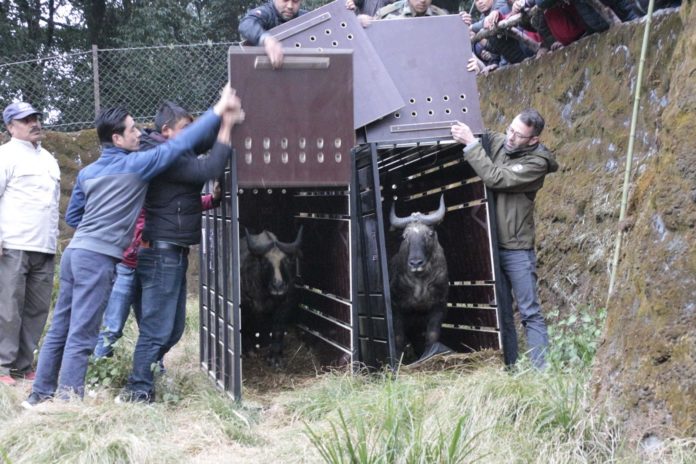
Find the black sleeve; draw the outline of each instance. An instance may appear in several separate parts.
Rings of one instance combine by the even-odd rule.
[[[248,43],[248,45],[255,46],[259,45],[259,42],[262,34],[273,27],[273,20],[272,13],[268,9],[268,5],[263,5],[263,6],[249,10],[239,23],[239,31],[240,37]]]
[[[213,178],[221,177],[224,172],[224,169],[232,153],[232,147],[216,141],[209,156],[197,157],[185,156],[180,158],[167,170],[166,175],[167,179],[172,181],[186,183],[201,183]]]

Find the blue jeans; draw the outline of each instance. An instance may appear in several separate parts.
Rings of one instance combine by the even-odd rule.
[[[548,347],[548,334],[546,324],[542,314],[537,291],[536,257],[534,250],[510,250],[500,249],[501,266],[508,284],[508,288],[512,290],[520,312],[533,365],[538,368],[542,369],[546,366],[545,353]]]
[[[113,355],[113,346],[116,341],[121,338],[124,326],[128,318],[131,305],[139,305],[140,295],[140,288],[135,269],[120,263],[116,265],[116,276],[110,296],[104,314],[102,324],[102,329],[99,334],[94,352],[95,357],[108,357]]]
[[[65,395],[76,394],[83,397],[85,377],[88,365],[88,359],[94,348],[103,314],[112,286],[115,265],[118,260],[102,254],[82,249],[67,248],[61,258],[59,295],[55,306],[52,320],[39,354],[36,376],[33,386],[33,391],[41,396]]]
[[[186,273],[188,265],[187,252],[157,249],[143,248],[138,251],[138,264],[136,272],[141,285],[142,296],[141,301],[140,332],[133,356],[133,367],[126,388],[133,398],[152,400],[154,393],[153,367],[172,346],[180,339],[185,323],[185,313]]]

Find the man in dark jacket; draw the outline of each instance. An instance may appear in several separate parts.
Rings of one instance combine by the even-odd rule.
[[[126,386],[120,396],[120,400],[150,402],[154,400],[153,363],[157,363],[180,339],[185,327],[186,281],[189,246],[200,243],[202,207],[200,193],[206,181],[222,176],[232,153],[230,142],[231,133],[234,123],[230,118],[224,118],[216,141],[208,157],[199,157],[195,151],[189,151],[178,159],[165,171],[150,182],[145,201],[145,225],[143,230],[141,247],[138,252],[136,274],[141,286],[139,325],[140,333],[133,356],[133,369]],[[156,130],[148,132],[141,137],[141,147],[156,147],[177,135],[190,121],[191,117],[187,111],[172,102],[165,102],[159,111],[155,121]]]
[[[533,365],[540,369],[545,367],[545,352],[548,346],[548,335],[537,292],[536,256],[534,249],[535,228],[534,223],[534,201],[537,191],[542,188],[545,176],[558,170],[558,165],[553,154],[541,144],[539,137],[544,127],[544,119],[536,110],[526,109],[516,116],[504,134],[486,132],[479,141],[466,124],[459,123],[451,128],[453,139],[465,145],[464,158],[481,178],[485,185],[494,192],[500,261],[503,272],[515,298],[521,314]]]
[[[239,24],[239,32],[241,37],[248,45],[255,46],[263,46],[268,57],[274,67],[282,66],[283,56],[282,43],[266,32],[271,29],[299,16],[306,13],[308,11],[300,9],[301,4],[301,0],[268,0],[266,3],[247,12]]]

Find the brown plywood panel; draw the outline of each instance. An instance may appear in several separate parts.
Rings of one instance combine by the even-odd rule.
[[[350,149],[354,146],[353,111],[352,53],[348,50],[328,50],[321,52],[309,50],[288,50],[285,54],[285,66],[281,69],[273,69],[262,49],[231,47],[229,54],[229,70],[230,82],[242,100],[246,115],[246,120],[233,131],[233,145],[236,149],[239,185],[243,187],[300,186],[319,186],[346,185],[350,182],[351,162]]]
[[[375,21],[365,30],[395,83],[405,103],[405,107],[368,126],[366,130],[366,142],[384,142],[447,139],[451,139],[450,127],[457,120],[467,123],[476,134],[483,131],[475,74],[466,70],[467,62],[472,55],[468,29],[457,15],[412,18]]]
[[[354,128],[357,129],[392,113],[405,105],[396,85],[354,13],[346,8],[344,0],[339,0],[333,2],[272,29],[270,33],[282,43],[286,49],[320,48],[326,50],[342,48],[353,50],[354,114]],[[345,81],[345,77],[337,77],[337,82]]]

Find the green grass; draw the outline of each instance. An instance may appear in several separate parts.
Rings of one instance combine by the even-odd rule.
[[[129,325],[114,358],[90,369],[94,394],[80,401],[50,403],[38,410],[22,411],[19,404],[26,395],[28,386],[10,387],[0,386],[0,463],[176,463],[180,462],[319,463],[643,463],[696,463],[696,440],[673,438],[650,452],[637,449],[625,443],[620,423],[591,402],[590,365],[563,348],[573,345],[588,346],[591,321],[582,326],[562,325],[566,339],[546,372],[534,371],[524,359],[513,371],[504,369],[496,358],[463,368],[434,372],[387,372],[353,375],[340,371],[320,375],[299,387],[265,393],[249,391],[240,405],[212,386],[198,366],[197,312],[192,305],[185,338],[166,359],[168,374],[158,380],[158,403],[147,406],[137,404],[115,405],[113,399],[124,379],[136,335],[135,328]]]

